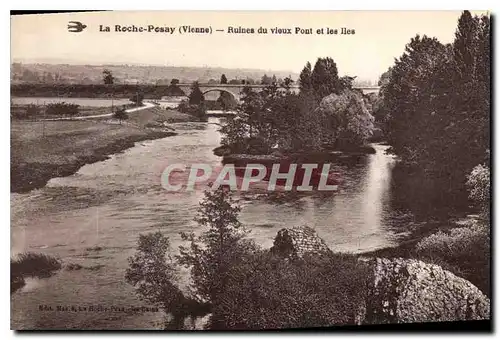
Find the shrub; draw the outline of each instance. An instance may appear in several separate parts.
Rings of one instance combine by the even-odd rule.
[[[181,299],[182,293],[174,283],[176,279],[175,264],[169,254],[170,248],[169,238],[164,236],[161,232],[157,232],[139,236],[137,251],[133,256],[128,258],[129,264],[125,278],[128,283],[134,286],[139,297],[153,304],[160,304],[167,311],[171,311],[179,307],[179,302]]]
[[[121,108],[123,109],[118,109],[113,115],[114,118],[120,120],[120,121],[128,119],[128,115],[125,109]]]
[[[52,103],[47,105],[46,108],[46,114],[50,116],[74,116],[78,114],[79,112],[79,105],[63,102],[61,103]]]
[[[39,117],[41,111],[41,107],[37,105],[31,104],[29,104],[26,108],[26,117],[29,118],[34,118]]]
[[[355,91],[351,90],[345,90],[340,94],[332,94],[322,99],[318,112],[324,117],[324,123],[327,128],[327,133],[332,134],[329,138],[333,143],[339,147],[362,145],[366,142],[368,138],[372,135],[374,118],[366,108],[362,95]]]
[[[31,119],[40,118],[42,107],[38,105],[30,104],[25,106],[17,105],[11,105],[11,118],[18,119]]]
[[[129,257],[129,267],[126,272],[125,278],[127,282],[135,287],[137,295],[142,299],[159,306],[167,313],[171,313],[172,319],[165,324],[165,329],[182,329],[185,317],[205,316],[209,311],[209,305],[200,302],[190,297],[186,297],[178,287],[177,269],[176,264],[170,254],[170,247],[169,238],[165,236],[160,232],[155,232],[139,236],[137,251],[133,256]]]
[[[430,262],[441,265],[453,272],[458,275],[463,277],[470,281],[483,291],[485,294],[489,295],[490,279],[490,241],[489,226],[481,222],[475,221],[469,226],[454,228],[447,232],[440,231],[425,238],[416,245],[416,251],[419,257]]]
[[[212,329],[269,329],[313,327],[354,324],[358,311],[364,300],[369,278],[367,267],[353,256],[347,255],[318,256],[305,258],[304,260],[290,261],[266,251],[260,251],[244,257],[242,261],[230,271],[229,279],[225,289],[212,309]]]
[[[190,104],[186,101],[184,100],[178,105],[177,110],[183,113],[189,114],[193,116],[197,117],[201,119],[205,119],[206,118],[206,114],[205,107],[204,103],[198,104]]]
[[[466,184],[468,188],[469,192],[469,197],[477,206],[481,210],[481,214],[483,218],[488,218],[490,209],[490,169],[480,164],[473,168],[472,172],[468,175]]]

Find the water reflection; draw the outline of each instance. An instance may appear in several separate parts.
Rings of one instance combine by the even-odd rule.
[[[271,246],[274,235],[280,228],[306,224],[315,228],[318,233],[334,250],[344,252],[362,252],[393,245],[398,241],[398,237],[403,235],[404,231],[398,235],[393,227],[390,196],[391,170],[394,165],[394,158],[385,153],[387,146],[373,145],[376,150],[375,154],[352,157],[344,157],[337,160],[332,169],[341,174],[342,181],[337,192],[328,192],[290,193],[277,195],[273,193],[255,199],[246,205],[242,212],[242,219],[254,230],[253,235],[262,245]]]

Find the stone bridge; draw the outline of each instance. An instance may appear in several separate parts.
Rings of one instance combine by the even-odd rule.
[[[253,91],[258,92],[262,91],[267,85],[256,85],[234,84],[216,84],[200,83],[199,86],[201,91],[205,94],[211,92],[226,92],[230,94],[235,98],[237,102],[240,102],[241,94],[245,86],[251,87]],[[356,86],[353,88],[362,90],[364,94],[375,93],[379,92],[379,86],[371,87],[358,87]],[[187,97],[190,93],[192,84],[181,83],[177,85],[184,91]],[[299,93],[299,85],[295,84],[291,86],[291,91],[295,93]]]

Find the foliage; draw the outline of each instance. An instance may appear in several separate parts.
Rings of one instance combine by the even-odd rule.
[[[260,153],[268,154],[276,150],[288,152],[300,152],[312,149],[320,151],[324,145],[357,146],[364,143],[370,135],[373,127],[373,120],[363,103],[362,95],[350,89],[354,77],[344,77],[340,80],[337,74],[336,65],[331,58],[319,58],[313,71],[309,62],[306,66],[299,77],[299,83],[301,90],[299,95],[291,93],[291,87],[293,80],[288,77],[279,84],[264,74],[263,83],[269,83],[262,92],[256,93],[249,87],[245,87],[242,92],[242,102],[237,111],[237,117],[230,119],[221,129],[223,145],[231,147],[233,152],[248,153],[252,154],[258,150],[248,148],[245,144],[249,141],[258,141],[262,145],[258,149]],[[332,94],[337,92],[342,93],[333,100],[328,99],[319,110],[318,107],[324,93]],[[328,107],[332,102],[337,102],[339,98],[344,101],[340,108]]]
[[[189,95],[189,104],[194,105],[198,105],[202,104],[204,100],[204,96],[200,89],[199,84],[196,80],[192,85],[191,88],[191,92]]]
[[[276,75],[274,75],[271,77],[270,77],[266,74],[264,74],[261,79],[261,82],[259,82],[263,85],[267,85],[278,84],[278,79],[277,81]]]
[[[342,76],[344,77],[339,78],[340,88],[343,89],[347,89],[351,90],[353,89],[353,85],[356,77],[346,76]]]
[[[258,148],[260,153],[270,153],[274,147],[289,149],[303,148],[311,145],[315,135],[314,128],[319,127],[316,120],[306,118],[313,113],[313,103],[308,98],[292,94],[290,90],[291,78],[282,84],[281,88],[274,84],[269,85],[261,93],[256,93],[249,87],[245,87],[243,91],[242,102],[237,111],[237,117],[228,120],[221,130],[223,136],[222,145],[231,145],[234,149],[244,153],[254,153],[244,149],[247,141],[258,141],[262,145]]]
[[[111,98],[112,96],[116,98],[130,98],[136,95],[137,91],[143,93],[146,97],[159,99],[164,96],[185,96],[185,94],[179,86],[148,84],[124,84],[122,83],[111,86],[102,84],[12,84],[11,91],[13,96],[32,97],[63,97],[86,98]]]
[[[206,114],[206,109],[205,102],[201,102],[203,103],[197,105],[195,104],[189,104],[189,102],[185,100],[183,100],[178,106],[177,108],[180,112],[189,114],[198,118],[202,121],[204,121],[207,119]]]
[[[301,72],[299,78],[299,84],[300,92],[304,94],[310,92],[312,89],[311,77],[312,73],[312,67],[310,62],[307,62],[306,65]]]
[[[387,86],[390,82],[392,67],[389,67],[389,69],[383,73],[380,77],[377,85],[383,88]]]
[[[293,86],[294,80],[290,77],[285,77],[285,79],[282,79],[284,80],[280,82],[280,84],[286,91],[290,91],[292,84]]]
[[[30,104],[25,106],[15,105],[11,105],[11,118],[16,119],[36,119],[41,117],[41,113],[43,109],[41,105]]]
[[[103,71],[103,81],[105,85],[110,85],[114,84],[115,80],[114,76],[113,76],[111,71],[107,69],[106,69],[104,70]]]
[[[78,114],[79,112],[79,105],[63,102],[59,103],[51,103],[46,105],[46,114],[49,116],[74,116]]]
[[[169,239],[160,232],[144,234],[139,235],[138,245],[136,253],[128,259],[129,265],[125,277],[127,282],[136,288],[136,292],[140,298],[154,304],[159,304],[168,312],[173,312],[179,308],[183,299],[183,294],[175,284],[176,276],[176,270],[174,261],[169,254],[170,248],[170,244]]]
[[[351,146],[363,145],[372,134],[373,126],[373,118],[365,107],[364,101],[362,95],[355,91],[351,90],[345,90],[340,95],[332,94],[324,98],[321,102],[318,111],[324,118],[325,130],[327,135],[324,137],[326,141],[340,149]]]
[[[61,268],[61,262],[57,259],[48,255],[38,253],[27,252],[18,255],[15,259],[11,259],[10,269],[11,275],[11,294],[25,285],[24,277],[30,277],[45,278],[50,277],[53,273]]]
[[[125,109],[121,108],[114,112],[113,117],[113,118],[117,119],[121,121],[123,120],[127,120],[128,119],[128,115]]]
[[[381,107],[385,122],[385,130],[392,150],[407,166],[419,168],[424,176],[434,179],[435,183],[433,191],[442,193],[436,202],[448,204],[452,201],[459,201],[462,196],[466,200],[466,177],[476,165],[484,162],[489,143],[490,87],[490,75],[489,16],[474,17],[466,10],[459,19],[455,41],[450,45],[444,45],[434,38],[416,36],[409,42],[404,53],[390,70],[389,80],[382,90],[383,103]]]
[[[364,264],[351,255],[336,255],[321,257],[308,257],[303,260],[289,261],[267,251],[257,251],[242,258],[241,262],[232,268],[229,281],[217,305],[213,305],[212,329],[273,329],[330,326],[337,324],[346,325],[355,323],[356,313],[364,300],[370,275]]]
[[[469,190],[469,197],[480,209],[482,217],[486,219],[489,219],[491,197],[490,188],[490,170],[486,167],[481,164],[474,167],[472,171],[467,178],[467,186]]]
[[[337,94],[341,92],[342,88],[338,74],[337,66],[333,59],[329,57],[324,58],[318,58],[312,71],[311,76],[311,82],[312,88],[316,97],[320,99],[333,93]]]
[[[141,106],[143,103],[144,98],[144,94],[141,92],[137,92],[135,95],[130,98],[130,102],[131,101],[137,105],[137,106]]]
[[[182,238],[190,243],[189,246],[180,246],[179,263],[191,269],[192,287],[195,295],[215,306],[218,302],[218,297],[225,291],[230,268],[240,261],[241,256],[253,250],[256,246],[251,242],[244,239],[246,232],[239,221],[238,216],[240,209],[233,201],[229,191],[221,187],[213,191],[205,191],[205,198],[201,201],[197,219],[198,224],[207,229],[197,237],[192,233],[181,233]]]
[[[217,102],[223,111],[228,111],[226,110],[234,109],[237,105],[237,103],[235,99],[230,93],[222,91],[220,94],[219,99],[218,97]]]
[[[490,237],[489,226],[482,221],[474,221],[471,225],[457,228],[453,228],[447,232],[440,231],[425,238],[418,243],[416,247],[416,252],[418,257],[426,261],[440,265],[453,272],[457,275],[470,281],[484,292],[485,294],[490,295]]]
[[[26,108],[26,116],[29,117],[39,117],[41,109],[41,107],[37,105],[31,104],[29,104]]]
[[[226,75],[224,74],[221,75],[220,84],[227,84],[228,81]]]

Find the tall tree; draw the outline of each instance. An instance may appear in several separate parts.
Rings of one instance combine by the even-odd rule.
[[[199,84],[196,80],[192,85],[191,88],[191,92],[189,96],[189,104],[196,105],[197,105],[201,104],[204,100],[204,96],[200,89]]]
[[[410,166],[421,176],[419,190],[425,193],[425,200],[433,206],[440,206],[454,204],[467,204],[465,185],[466,177],[476,165],[486,161],[489,146],[490,98],[490,33],[488,16],[474,17],[468,11],[464,11],[458,22],[454,44],[442,45],[436,38],[414,37],[407,46],[405,52],[392,68],[388,82],[382,87],[383,106],[386,116],[386,132],[394,153],[398,155],[405,165]],[[425,190],[424,181],[429,184]]]
[[[299,79],[299,84],[300,92],[303,93],[309,93],[312,89],[312,81],[311,76],[312,78],[312,70],[311,63],[307,62],[306,66],[303,69],[300,74]]]
[[[327,57],[325,58],[318,58],[311,75],[311,79],[312,87],[316,96],[320,99],[330,94],[334,93],[338,94],[341,90],[341,86],[340,81],[338,76],[338,72],[336,64],[332,58]]]
[[[115,80],[114,76],[113,76],[111,71],[107,69],[103,70],[103,80],[104,84],[109,85],[110,85],[114,84]]]
[[[457,68],[458,74],[464,81],[471,80],[474,76],[474,69],[469,67],[475,63],[475,50],[477,46],[478,36],[479,20],[477,17],[473,17],[469,11],[464,11],[458,21],[458,26],[455,35],[455,40],[453,44],[454,56]]]
[[[225,74],[222,74],[220,81],[221,84],[227,84],[228,80]]]
[[[282,81],[281,86],[287,91],[289,91],[294,82],[294,81],[289,75],[288,77],[284,77],[286,78]]]
[[[217,300],[224,291],[228,278],[227,276],[232,266],[238,263],[242,255],[254,247],[253,243],[245,240],[246,231],[238,220],[240,209],[235,203],[231,196],[230,192],[220,186],[217,190],[205,192],[205,198],[201,201],[196,220],[205,231],[197,237],[193,234],[181,233],[183,239],[190,242],[190,246],[180,246],[180,255],[178,259],[180,264],[190,268],[194,291],[204,299],[213,304],[217,304]]]
[[[272,78],[268,76],[266,75],[268,74],[264,74],[261,79],[261,84],[264,85],[268,85],[272,83]]]

